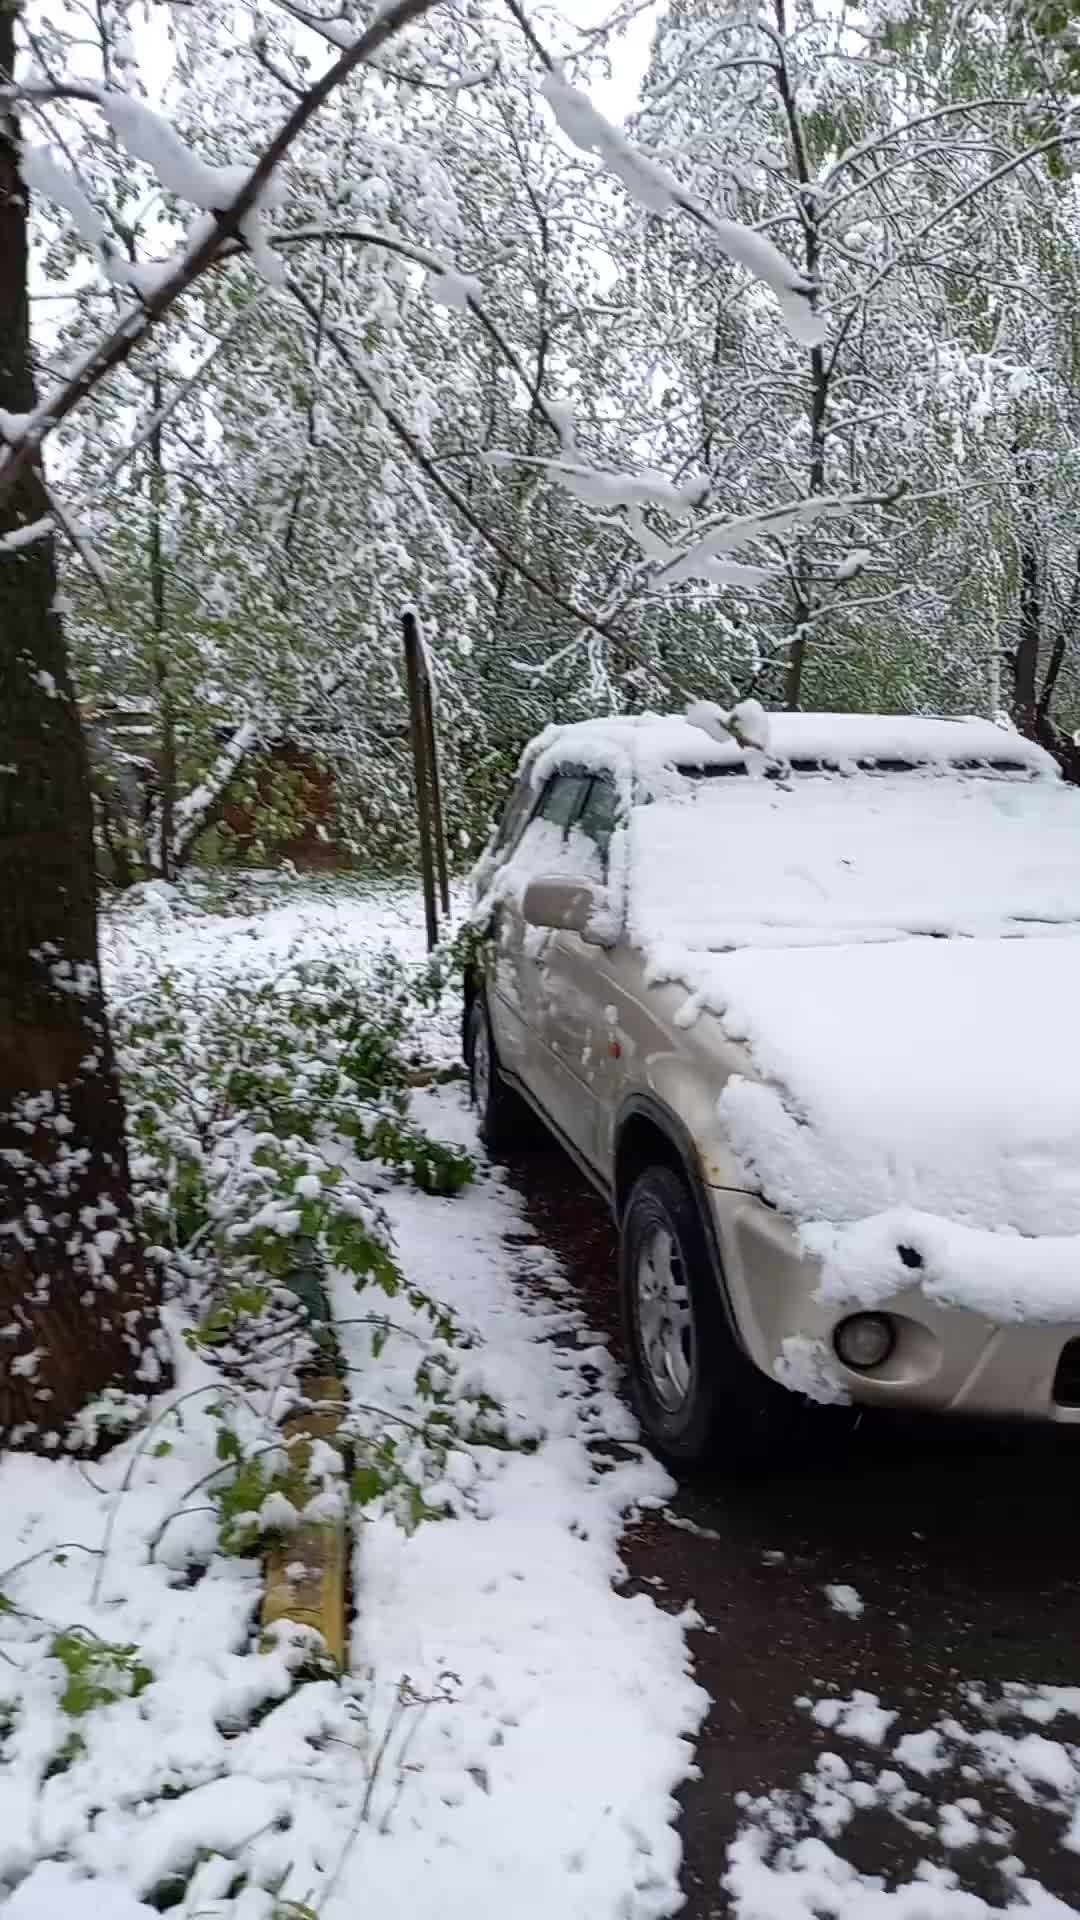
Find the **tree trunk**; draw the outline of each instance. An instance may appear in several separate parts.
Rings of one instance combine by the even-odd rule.
[[[158,701],[160,752],[160,813],[157,822],[158,831],[157,862],[161,878],[169,882],[173,878],[177,773],[177,757],[175,719],[168,667],[166,635],[166,589],[162,526],[165,506],[165,478],[161,421],[162,387],[160,372],[155,370],[153,385],[153,405],[157,419],[150,440],[150,565],[153,635],[153,668]]]
[[[1019,458],[1019,487],[1021,503],[1019,518],[1020,566],[1018,645],[1013,660],[1013,716],[1019,730],[1029,738],[1036,738],[1038,698],[1037,692],[1042,626],[1042,602],[1035,489],[1030,456]]]
[[[818,207],[800,113],[786,61],[787,12],[786,0],[774,0],[778,61],[774,76],[786,119],[795,175],[799,185],[799,210],[803,228],[805,265],[809,279],[816,281],[820,265],[821,247]],[[794,631],[788,654],[785,681],[785,707],[796,712],[801,706],[809,621],[815,610],[812,578],[804,548],[798,548],[791,569],[794,606]],[[810,350],[808,497],[813,498],[824,493],[826,438],[831,366],[827,366],[821,346]]]
[[[1039,675],[1043,638],[1044,614],[1043,572],[1040,564],[1036,488],[1031,457],[1014,448],[1019,480],[1019,563],[1018,636],[1016,650],[1006,655],[1012,675],[1012,711],[1015,724],[1023,734],[1039,743],[1056,758],[1066,781],[1080,785],[1080,743],[1054,723],[1051,712],[1057,683],[1068,643],[1080,613],[1080,552],[1078,548],[1071,600],[1054,642],[1040,691]]]
[[[4,536],[42,516],[46,504],[39,470],[30,465],[0,509],[0,1348],[0,1443],[52,1450],[66,1442],[71,1416],[103,1389],[157,1378],[160,1363],[148,1344],[154,1300],[134,1225],[123,1115],[106,1018],[99,965],[90,781],[87,755],[55,603],[55,565],[51,539],[5,547]],[[16,129],[10,116],[0,116],[0,408],[16,413],[33,411],[35,400],[29,353],[26,204],[17,164]],[[15,10],[12,0],[0,0],[0,74],[13,67]]]
[[[791,711],[800,710],[807,643],[807,623],[813,611],[813,596],[805,554],[800,552],[793,570],[795,609],[795,630],[788,654],[784,705]],[[825,438],[829,383],[822,349],[813,347],[810,356],[810,424],[809,497],[820,496],[824,491],[825,469]],[[806,252],[810,271],[816,271],[818,252],[816,233],[808,227]]]

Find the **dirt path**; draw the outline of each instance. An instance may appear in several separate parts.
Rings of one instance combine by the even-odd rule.
[[[721,1882],[739,1821],[768,1822],[769,1809],[741,1813],[734,1796],[794,1792],[798,1827],[827,1840],[859,1870],[906,1882],[923,1861],[946,1869],[956,1885],[1003,1907],[1021,1870],[1080,1912],[1080,1753],[1074,1754],[1076,1798],[995,1756],[995,1735],[1023,1736],[1025,1766],[1070,1766],[1029,1740],[1080,1743],[1080,1714],[1059,1714],[1046,1724],[974,1705],[967,1688],[979,1682],[992,1702],[1011,1681],[1080,1687],[1080,1434],[922,1421],[896,1425],[842,1418],[842,1425],[775,1476],[750,1483],[716,1480],[681,1495],[668,1515],[648,1515],[627,1543],[633,1577],[676,1607],[692,1600],[704,1622],[692,1639],[700,1678],[715,1702],[698,1751],[702,1777],[683,1792],[686,1920],[708,1920],[739,1911]],[[561,1257],[589,1319],[619,1347],[613,1233],[603,1207],[557,1149],[542,1142],[511,1170],[539,1231]],[[947,1735],[942,1749],[955,1762],[928,1776],[904,1765],[903,1782],[915,1798],[863,1791],[867,1803],[832,1836],[819,1756],[838,1754],[852,1779],[875,1783],[902,1734],[930,1730],[947,1715],[983,1742],[975,1748]],[[825,1695],[848,1696],[862,1688],[898,1714],[885,1747],[816,1724],[808,1708]],[[835,1611],[824,1589],[835,1582],[855,1587],[864,1607],[857,1619]],[[968,1835],[961,1814],[940,1814],[958,1798],[979,1805]],[[818,1769],[810,1793],[798,1792],[801,1777]],[[1062,1845],[1072,1811],[1074,1849]],[[858,1897],[837,1912],[858,1915]]]

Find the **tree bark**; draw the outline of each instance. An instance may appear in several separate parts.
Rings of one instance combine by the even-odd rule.
[[[787,123],[795,175],[799,185],[799,210],[803,228],[805,265],[809,279],[816,280],[820,266],[821,248],[818,209],[800,115],[786,60],[787,13],[785,0],[775,0],[778,62],[774,75]],[[794,712],[801,706],[807,643],[807,623],[814,611],[814,595],[805,550],[798,549],[791,569],[795,620],[785,676],[785,706]],[[809,357],[810,390],[808,412],[809,438],[808,495],[811,499],[825,492],[825,449],[831,368],[827,367],[822,347],[813,347]]]
[[[801,706],[807,642],[807,623],[813,611],[813,596],[805,555],[800,552],[793,570],[795,609],[795,629],[788,654],[785,693],[785,707],[796,712]],[[810,355],[810,425],[809,497],[820,496],[824,491],[825,467],[825,438],[829,383],[822,348],[812,348]],[[809,271],[815,271],[818,260],[817,232],[808,227],[806,253]]]
[[[177,754],[175,720],[168,664],[166,629],[166,588],[163,535],[166,488],[161,420],[162,388],[160,372],[155,370],[153,384],[154,428],[150,438],[150,565],[153,635],[153,669],[157,694],[160,747],[160,811],[157,821],[158,833],[157,862],[161,878],[169,882],[174,876],[174,827],[177,783]]]
[[[1030,455],[1019,457],[1019,489],[1021,502],[1019,518],[1020,567],[1018,644],[1013,660],[1013,715],[1019,730],[1029,738],[1035,738],[1038,714],[1038,674],[1042,627],[1042,602],[1036,506]]]
[[[1037,721],[1040,725],[1049,721],[1059,676],[1070,644],[1075,645],[1077,627],[1080,620],[1080,547],[1078,547],[1074,565],[1072,588],[1067,609],[1059,625],[1038,699]]]
[[[86,1401],[110,1386],[126,1387],[156,1378],[161,1366],[149,1342],[154,1296],[135,1229],[120,1095],[108,1029],[99,964],[89,766],[56,603],[55,561],[51,539],[6,546],[3,537],[42,516],[46,502],[38,463],[23,464],[0,510],[0,1443],[49,1451],[70,1442],[69,1423]],[[11,116],[0,116],[0,408],[17,415],[33,412],[35,395],[30,365],[26,199],[18,171],[17,130]],[[16,0],[0,0],[0,74],[13,69]]]
[[[1080,611],[1080,548],[1078,554],[1070,603],[1056,637],[1040,692],[1039,676],[1044,620],[1043,572],[1040,563],[1035,482],[1031,458],[1014,449],[1019,477],[1019,559],[1018,638],[1016,650],[1006,655],[1012,676],[1012,710],[1015,723],[1023,734],[1036,741],[1056,758],[1066,781],[1080,785],[1080,743],[1055,724],[1050,711],[1067,644]]]

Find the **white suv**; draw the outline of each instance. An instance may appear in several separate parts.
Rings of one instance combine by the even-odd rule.
[[[753,1453],[782,1425],[793,1396],[1080,1421],[1080,797],[1037,746],[989,722],[836,715],[727,716],[700,703],[690,718],[618,718],[549,729],[528,749],[501,827],[475,875],[477,920],[487,936],[467,984],[466,1051],[483,1132],[494,1146],[526,1100],[610,1201],[620,1229],[626,1352],[635,1406],[651,1442],[674,1464],[690,1465],[715,1449]]]

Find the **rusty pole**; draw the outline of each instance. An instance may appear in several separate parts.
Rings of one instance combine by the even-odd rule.
[[[428,951],[437,945],[438,929],[431,819],[431,768],[424,688],[426,674],[416,617],[410,610],[402,615],[402,623],[412,746]]]
[[[433,837],[441,906],[444,917],[448,918],[450,913],[450,897],[447,850],[439,763],[437,734],[435,726],[433,689],[426,658],[422,656],[422,684],[426,740],[430,780]]]

